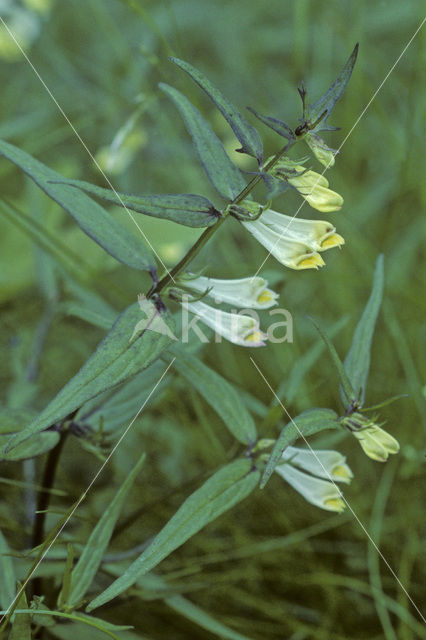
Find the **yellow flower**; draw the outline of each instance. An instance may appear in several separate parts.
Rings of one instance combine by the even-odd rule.
[[[328,180],[322,175],[312,170],[304,170],[306,168],[288,159],[281,159],[274,165],[270,171],[271,175],[279,179],[283,179],[296,188],[299,192],[312,207],[320,211],[325,213],[339,210],[343,204],[343,198],[337,193],[328,188],[329,186]]]
[[[343,419],[341,423],[350,430],[352,434],[359,442],[363,450],[367,456],[376,461],[385,462],[390,454],[394,454],[398,453],[400,448],[398,441],[381,427],[359,413],[354,413],[353,415]]]

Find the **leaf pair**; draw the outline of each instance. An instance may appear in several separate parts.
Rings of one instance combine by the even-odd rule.
[[[307,113],[304,112],[304,118],[308,119],[309,124],[314,124],[317,120],[318,122],[312,131],[331,130],[336,129],[326,124],[327,119],[331,114],[337,102],[343,94],[350,79],[357,57],[359,45],[357,43],[335,82],[331,86],[319,99],[308,107]],[[276,133],[290,141],[295,140],[295,134],[291,128],[285,122],[273,117],[260,114],[253,108],[249,107],[249,109],[261,122],[276,132]]]

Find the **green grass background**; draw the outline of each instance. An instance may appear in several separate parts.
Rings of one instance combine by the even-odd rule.
[[[342,129],[327,136],[330,146],[339,146],[423,18],[420,2],[346,0],[194,1],[57,0],[40,20],[40,34],[28,51],[29,58],[93,154],[106,146],[142,101],[143,111],[137,125],[142,144],[125,170],[110,176],[115,189],[131,193],[192,192],[216,198],[201,169],[178,113],[157,86],[162,80],[179,88],[202,110],[230,152],[236,147],[230,128],[190,79],[166,59],[175,54],[200,68],[239,108],[248,105],[296,126],[299,113],[298,83],[303,79],[314,99],[331,84],[357,41],[361,44],[358,62],[348,89],[330,120]],[[263,272],[274,283],[294,321],[294,344],[270,345],[254,354],[256,361],[293,416],[315,405],[340,410],[337,378],[330,360],[324,351],[288,399],[285,383],[296,362],[320,341],[307,316],[311,315],[327,330],[347,319],[333,339],[343,357],[369,292],[376,256],[385,254],[386,291],[374,343],[367,401],[371,405],[397,393],[409,395],[380,412],[388,430],[401,442],[401,454],[382,465],[366,458],[354,439],[322,435],[317,444],[337,447],[346,455],[356,477],[344,495],[419,608],[424,604],[424,516],[424,353],[425,331],[424,261],[425,207],[424,151],[426,35],[422,29],[344,145],[328,177],[332,188],[345,197],[343,210],[325,217],[304,206],[300,215],[330,219],[345,238],[345,248],[326,253],[326,266],[318,272],[290,272],[269,257]],[[336,517],[311,506],[275,476],[269,485],[188,542],[158,568],[172,593],[181,593],[232,628],[254,640],[352,639],[387,640],[423,637],[415,610],[351,513]],[[155,534],[195,486],[237,452],[218,416],[173,373],[126,438],[80,513],[83,520],[72,523],[64,538],[82,542],[141,450],[147,450],[148,460],[126,507],[127,515],[142,507],[139,519],[114,540],[111,552],[131,548]],[[34,356],[35,334],[51,298],[70,299],[69,284],[53,275],[51,262],[17,226],[0,218],[0,300],[2,307],[0,379],[3,404],[42,408],[84,362],[104,332],[64,313],[56,313],[45,340],[36,380],[28,381],[28,361]],[[26,61],[19,57],[15,62],[0,61],[1,106],[0,134],[64,175],[105,185],[99,172]],[[86,285],[120,311],[150,284],[144,276],[114,262],[10,163],[0,161],[0,183],[3,196],[39,221],[73,256],[73,264],[83,272]],[[160,593],[113,603],[97,613],[113,621],[134,624],[140,637],[158,640],[214,637],[166,606]],[[279,426],[263,422],[263,410],[275,402],[248,357],[253,352],[225,343],[204,348],[207,363],[247,392],[262,437],[276,437]],[[249,277],[265,257],[265,251],[230,219],[196,261],[215,277]],[[64,508],[84,489],[100,462],[74,438],[68,441],[55,485],[69,492],[68,499],[54,499],[57,508]],[[171,267],[197,237],[198,231],[138,216],[138,221],[163,259]],[[0,526],[18,549],[26,546],[25,517],[22,490],[11,488],[0,509]],[[282,140],[259,123],[268,155],[278,149]],[[299,201],[290,194],[273,204],[290,215]],[[22,466],[7,464],[1,475],[22,480]],[[124,210],[115,209],[115,215],[138,234]],[[253,168],[235,153],[241,167]]]

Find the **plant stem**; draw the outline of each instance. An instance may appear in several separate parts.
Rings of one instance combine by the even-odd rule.
[[[225,214],[212,226],[207,228],[201,235],[195,243],[175,267],[164,276],[158,283],[153,285],[146,298],[151,298],[151,297],[158,294],[175,279],[201,250],[226,219],[227,215]],[[242,191],[224,208],[225,212],[230,204],[238,204],[245,199],[262,179],[262,175],[255,175]],[[290,148],[298,141],[295,139],[290,141],[278,152],[270,160],[262,170],[267,172],[284,154]]]
[[[43,543],[46,517],[46,512],[49,506],[51,494],[48,490],[52,488],[61,453],[67,436],[68,431],[63,431],[60,435],[60,439],[56,445],[49,453],[47,458],[41,483],[44,490],[39,493],[37,504],[37,512],[35,515],[32,539],[32,548],[36,547]],[[41,596],[41,578],[35,578],[33,584],[33,593]]]

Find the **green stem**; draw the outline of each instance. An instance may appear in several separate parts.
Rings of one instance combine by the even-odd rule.
[[[218,221],[218,222],[204,231],[195,243],[177,265],[170,271],[156,284],[150,290],[147,295],[148,298],[158,294],[175,279],[201,250],[226,219],[227,215],[225,213]],[[223,211],[226,212],[230,204],[239,204],[245,199],[262,179],[262,175],[255,175],[251,181],[246,186],[228,205]],[[287,150],[293,146],[297,140],[291,140],[278,152],[277,152],[265,166],[263,170],[267,171],[274,166],[277,161],[285,154]]]

